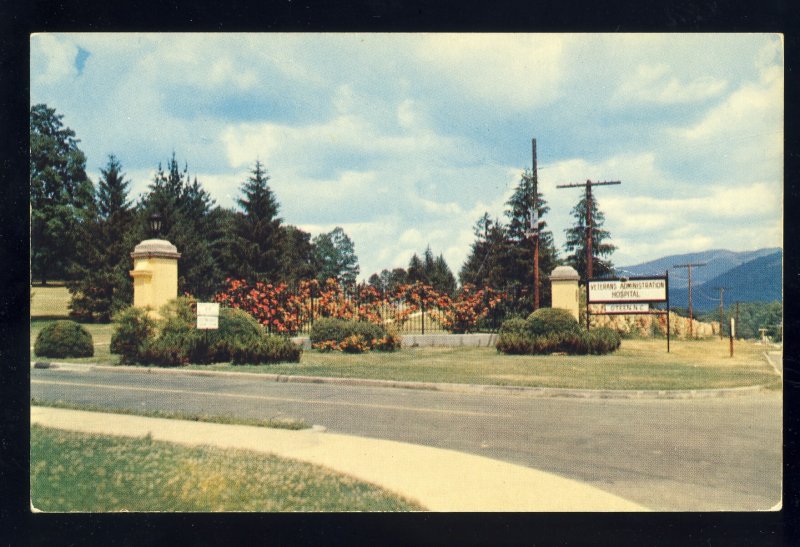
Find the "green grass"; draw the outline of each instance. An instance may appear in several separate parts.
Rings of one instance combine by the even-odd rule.
[[[526,356],[502,355],[492,348],[458,347],[451,348],[437,347],[406,348],[394,353],[373,352],[351,356],[339,352],[321,353],[313,350],[303,352],[300,364],[281,364],[262,367],[221,364],[190,368],[349,378],[365,378],[389,380],[589,389],[665,390],[674,389],[707,389],[763,385],[780,388],[780,379],[762,357],[763,348],[751,342],[736,342],[735,358],[728,357],[728,342],[711,339],[702,341],[673,341],[670,354],[666,354],[666,340],[624,340],[621,349],[612,354],[601,356]]]
[[[68,402],[61,400],[51,401],[32,398],[31,405],[76,410],[90,411],[161,418],[235,425],[242,425],[293,430],[299,430],[311,428],[304,420],[287,417],[283,418],[274,418],[260,419],[221,415],[196,414],[183,412],[173,412],[154,410],[117,408],[90,404]]]
[[[202,512],[213,511],[398,511],[423,510],[420,506],[378,487],[318,466],[249,451],[208,447],[189,447],[145,438],[128,438],[69,432],[32,425],[31,430],[31,499],[35,508],[49,512],[148,511]]]
[[[31,298],[31,317],[67,318],[69,312],[68,307],[70,300],[70,293],[64,285],[58,286],[52,285],[50,286],[33,286],[30,288]]]

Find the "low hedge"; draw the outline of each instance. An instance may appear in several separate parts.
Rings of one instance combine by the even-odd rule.
[[[59,320],[48,324],[38,333],[34,346],[34,351],[37,356],[55,358],[70,358],[91,357],[95,354],[92,336],[86,329],[75,321],[67,320]]]
[[[219,329],[200,330],[196,328],[196,302],[190,298],[180,297],[165,304],[160,311],[161,320],[155,321],[143,310],[131,307],[117,316],[118,326],[112,337],[111,352],[122,354],[121,363],[126,364],[136,363],[163,366],[178,366],[190,363],[203,364],[222,362],[261,364],[284,362],[299,362],[302,350],[287,339],[276,336],[267,336],[262,326],[250,315],[240,309],[220,308]]]

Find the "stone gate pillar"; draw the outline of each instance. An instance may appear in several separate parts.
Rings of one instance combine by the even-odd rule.
[[[178,293],[178,260],[181,255],[175,246],[168,241],[159,239],[148,239],[139,243],[131,254],[134,262],[134,266],[130,273],[134,283],[134,307],[145,307],[149,306],[155,311],[168,301],[177,297]]]
[[[558,266],[550,274],[552,301],[552,307],[567,310],[579,321],[579,290],[578,285],[580,277],[576,270],[569,266]]]

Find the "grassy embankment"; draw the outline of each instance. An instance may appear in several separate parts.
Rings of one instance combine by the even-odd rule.
[[[251,511],[266,512],[289,511],[397,511],[424,510],[420,506],[378,487],[315,465],[248,451],[207,447],[189,447],[145,438],[129,438],[69,432],[33,425],[31,429],[31,497],[34,507],[43,511],[67,512],[130,511]]]

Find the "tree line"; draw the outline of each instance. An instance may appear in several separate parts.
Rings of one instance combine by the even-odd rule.
[[[354,285],[360,270],[354,244],[341,227],[315,237],[279,217],[280,206],[269,184],[270,178],[264,165],[256,159],[247,179],[242,182],[236,208],[219,207],[197,178],[190,176],[187,162],[181,169],[174,152],[164,167],[160,164],[147,190],[134,203],[129,196],[129,182],[117,157],[110,155],[95,186],[86,173],[86,160],[74,131],[64,126],[61,115],[43,103],[30,109],[31,243],[31,275],[34,282],[65,280],[72,296],[70,313],[80,319],[105,321],[132,302],[131,251],[138,242],[156,236],[171,241],[180,253],[178,291],[206,300],[218,292],[228,278],[256,282],[297,284],[300,280],[333,278],[346,287]],[[475,226],[475,240],[458,275],[459,283],[513,292],[518,296],[517,313],[533,311],[533,244],[526,234],[529,227],[529,205],[533,200],[531,171],[524,171],[505,211],[505,221],[484,214]],[[403,284],[421,282],[444,294],[454,294],[457,289],[456,278],[441,254],[435,256],[429,245],[421,256],[413,253],[407,268],[384,269],[369,276],[368,284],[382,291],[392,291]],[[560,259],[545,221],[539,230],[541,306],[550,305],[550,286],[547,274],[560,263],[571,264],[585,280],[585,246],[586,204],[583,198],[571,212],[576,224],[567,233],[566,258]],[[593,199],[594,271],[601,275],[614,270],[608,257],[614,250],[607,231],[602,230],[603,217]],[[150,233],[148,219],[157,212],[163,224],[158,234]],[[535,204],[540,219],[550,210],[540,193]]]

